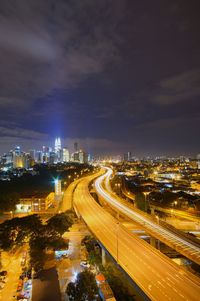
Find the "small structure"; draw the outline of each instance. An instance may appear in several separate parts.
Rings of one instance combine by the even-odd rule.
[[[19,202],[16,206],[16,213],[22,212],[26,213],[31,212],[36,212],[45,211],[49,209],[53,204],[54,206],[54,193],[52,192],[47,195],[43,193],[37,193],[33,195],[27,195],[21,198],[20,198]]]
[[[95,280],[96,278],[97,285],[99,289],[99,294],[103,301],[116,301],[116,300],[113,294],[112,290],[109,285],[105,278],[106,277],[102,274],[98,274],[97,276],[96,274]]]
[[[55,179],[54,184],[55,182],[55,200],[57,201],[61,201],[62,197],[61,181],[60,179],[59,179]]]

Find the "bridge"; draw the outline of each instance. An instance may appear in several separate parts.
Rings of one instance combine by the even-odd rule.
[[[199,279],[189,272],[185,271],[160,252],[138,237],[129,231],[112,216],[107,212],[94,200],[90,194],[88,187],[89,183],[98,175],[94,175],[83,178],[77,185],[73,193],[73,205],[78,213],[83,219],[91,231],[122,268],[151,300],[162,301],[170,300],[183,301],[197,301],[200,294],[200,284]]]
[[[132,205],[128,205],[127,202],[117,196],[113,193],[109,184],[109,179],[112,174],[112,169],[107,168],[107,172],[103,175],[98,178],[95,182],[95,186],[96,190],[100,197],[107,201],[113,208],[122,214],[128,217],[138,224],[144,228],[147,233],[156,238],[175,250],[200,265],[200,248],[197,244],[187,240],[175,233],[173,233],[168,229],[166,229],[159,224],[159,220],[156,222],[146,214],[139,210],[135,209]],[[105,181],[105,189],[103,186]]]

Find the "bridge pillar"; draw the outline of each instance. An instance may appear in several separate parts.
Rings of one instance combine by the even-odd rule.
[[[77,216],[79,219],[80,220],[81,220],[81,216],[78,211],[75,205],[73,207]]]
[[[102,265],[105,266],[106,262],[106,252],[104,248],[102,248]]]
[[[120,214],[118,210],[116,213],[116,217],[119,221]]]
[[[157,240],[157,248],[160,252],[160,240]]]
[[[156,239],[154,237],[150,236],[150,245],[156,248]]]
[[[155,215],[155,209],[151,207],[150,209],[151,211],[151,215]]]

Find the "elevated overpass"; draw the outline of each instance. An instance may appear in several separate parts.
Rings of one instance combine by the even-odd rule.
[[[105,200],[114,208],[134,221],[144,228],[147,233],[156,238],[175,250],[200,265],[200,247],[194,243],[188,241],[182,237],[180,237],[176,234],[169,231],[169,229],[166,229],[159,224],[155,222],[144,213],[136,209],[132,206],[128,206],[127,202],[126,202],[117,196],[113,194],[109,184],[109,179],[113,171],[109,168],[107,168],[107,172],[103,175],[98,178],[95,182],[95,187],[98,194]],[[105,184],[106,190],[102,185],[105,180]]]
[[[79,182],[74,191],[73,204],[75,208],[79,213],[93,233],[118,263],[151,300],[160,301],[173,300],[180,301],[197,301],[200,294],[200,283],[199,279],[190,273],[185,271],[175,264],[171,260],[129,231],[99,205],[95,201],[89,193],[88,184],[96,177],[95,176],[89,176]]]

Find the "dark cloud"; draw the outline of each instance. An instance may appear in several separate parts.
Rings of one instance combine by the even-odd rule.
[[[8,147],[21,142],[27,148],[50,143],[53,136],[60,135],[70,144],[77,138],[83,146],[95,152],[120,152],[133,149],[138,154],[148,154],[148,150],[157,153],[179,151],[194,153],[199,151],[199,141],[188,133],[197,127],[199,109],[200,83],[199,1],[188,2],[179,0],[148,1],[122,0],[29,0],[11,1],[1,1],[0,8],[0,133],[2,145]],[[174,132],[172,125],[177,128]]]
[[[56,88],[70,88],[75,86],[89,76],[102,72],[107,64],[117,59],[116,39],[112,31],[112,39],[109,28],[102,28],[96,18],[100,11],[105,9],[108,19],[112,13],[112,18],[115,10],[111,9],[115,7],[114,3],[110,2],[110,11],[106,10],[107,5],[105,1],[83,1],[83,4],[79,1],[21,1],[17,3],[16,1],[11,1],[1,4],[0,19],[0,64],[1,62],[0,77],[1,103],[8,105],[15,103],[12,100],[17,98],[17,103],[23,107],[25,100],[30,105],[34,102],[36,98],[42,96]]]
[[[172,105],[177,102],[186,101],[184,100],[189,101],[193,98],[198,96],[199,98],[200,96],[200,70],[194,70],[186,72],[185,72],[167,79],[161,80],[159,84],[159,89],[158,94],[154,96],[155,97],[151,100],[158,104],[163,105]]]

